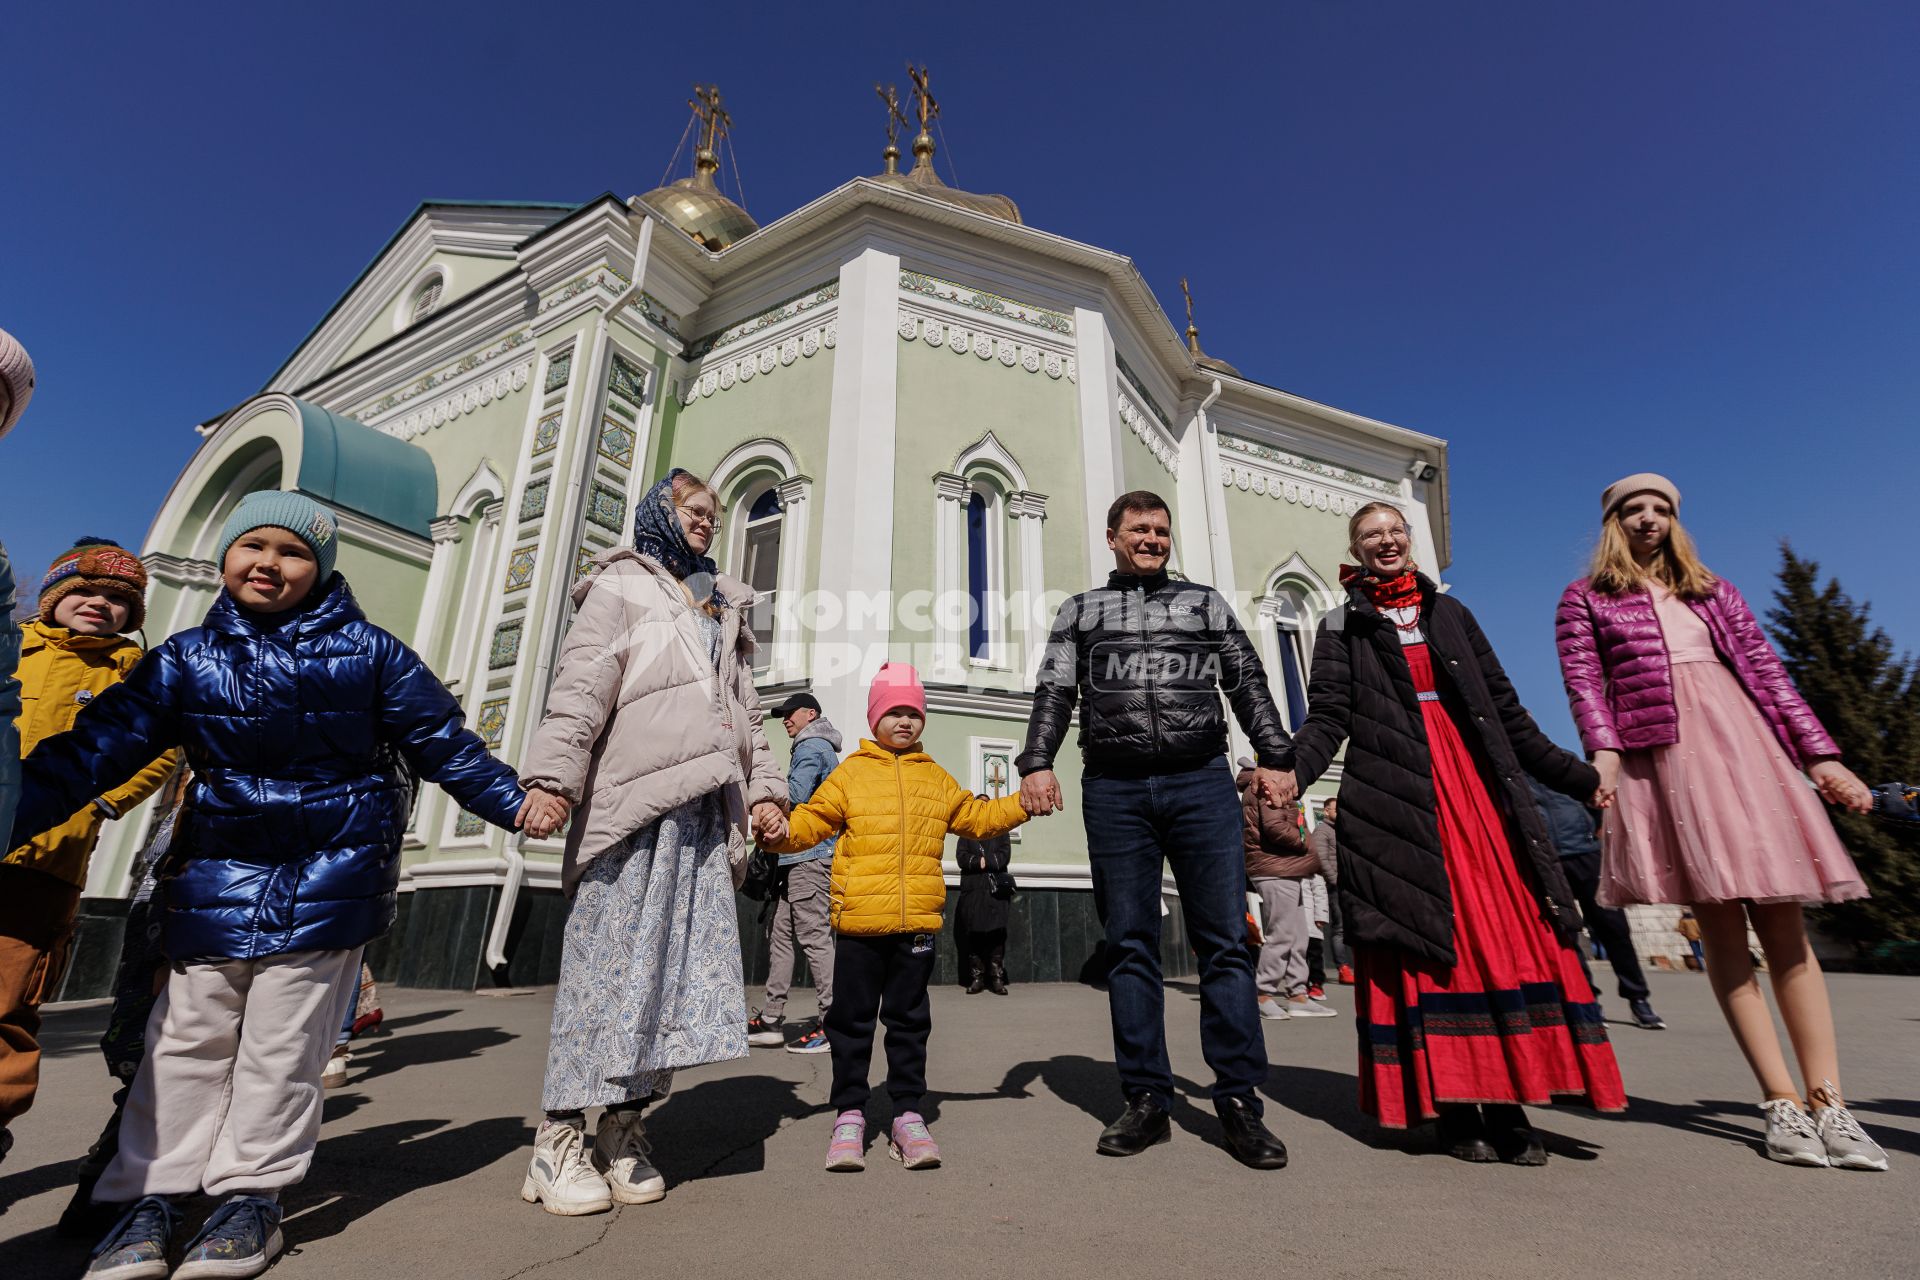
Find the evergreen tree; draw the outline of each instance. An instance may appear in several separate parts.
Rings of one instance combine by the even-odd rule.
[[[1767,621],[1790,676],[1839,746],[1845,763],[1870,786],[1897,780],[1920,784],[1920,665],[1896,649],[1884,630],[1871,623],[1868,604],[1855,602],[1834,578],[1819,586],[1819,564],[1800,558],[1783,542],[1779,582]],[[1835,811],[1836,825],[1874,896],[1868,899],[1821,908],[1821,923],[1828,933],[1854,943],[1866,960],[1909,969],[1920,957],[1920,823],[1909,829],[1879,819]]]

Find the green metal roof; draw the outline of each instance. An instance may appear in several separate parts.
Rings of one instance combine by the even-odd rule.
[[[438,499],[437,475],[431,458],[424,450],[348,418],[304,401],[294,400],[300,412],[303,439],[296,488],[315,498],[425,538],[430,536]]]

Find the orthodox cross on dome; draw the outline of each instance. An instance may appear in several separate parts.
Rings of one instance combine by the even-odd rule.
[[[731,131],[731,117],[722,105],[722,97],[717,85],[703,85],[695,84],[693,97],[687,101],[702,129],[701,143],[695,157],[696,171],[715,172],[719,169],[718,147]]]
[[[1199,332],[1194,322],[1194,312],[1193,299],[1187,278],[1182,275],[1180,282],[1184,298],[1187,318],[1186,336],[1190,350],[1196,353],[1200,350],[1198,343]]]
[[[917,169],[923,165],[930,168],[934,145],[929,125],[939,118],[939,104],[930,91],[928,68],[923,65],[916,68],[910,61],[907,67],[912,84],[919,130],[913,144]]]
[[[898,173],[899,151],[897,145],[897,130],[910,125],[900,106],[896,87],[892,85],[882,86],[876,82],[875,91],[887,108],[887,146],[883,154],[885,165],[884,172],[889,174]]]

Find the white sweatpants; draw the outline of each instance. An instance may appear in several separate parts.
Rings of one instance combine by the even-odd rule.
[[[258,959],[193,963],[174,967],[148,1022],[146,1055],[131,1090],[120,1130],[118,1151],[93,1192],[96,1201],[121,1204],[148,1195],[272,1193],[303,1180],[319,1136],[323,1098],[320,1080],[349,1002],[357,998],[360,949],[295,952]]]

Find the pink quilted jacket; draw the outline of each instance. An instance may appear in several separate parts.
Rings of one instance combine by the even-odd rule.
[[[1572,714],[1586,750],[1629,750],[1674,744],[1679,741],[1677,712],[1667,649],[1651,595],[1644,590],[1622,596],[1601,595],[1584,578],[1567,586],[1556,612],[1556,643]],[[1769,722],[1790,758],[1801,768],[1839,754],[1838,748],[1800,695],[1747,603],[1732,584],[1721,578],[1710,599],[1688,604],[1708,625],[1716,651]]]

